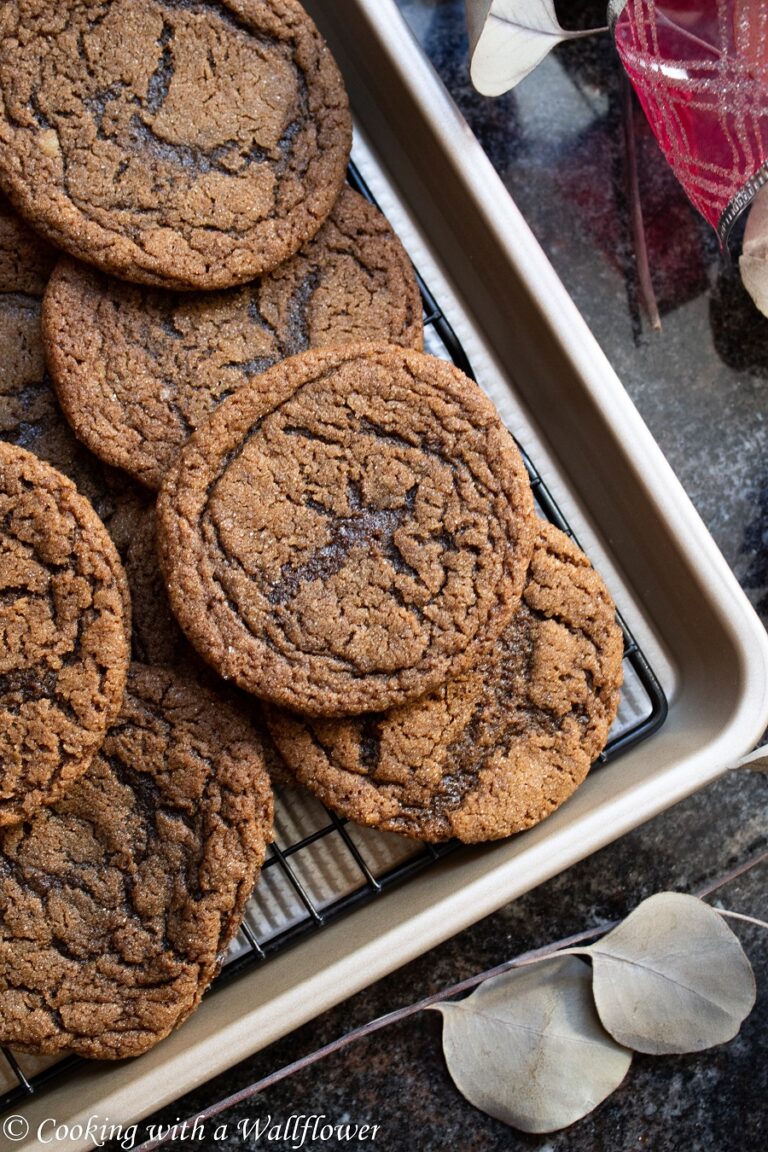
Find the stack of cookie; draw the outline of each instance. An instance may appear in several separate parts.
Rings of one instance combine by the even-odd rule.
[[[584,556],[562,532],[536,518],[527,473],[515,444],[483,392],[452,365],[410,349],[374,344],[321,349],[290,358],[237,391],[188,442],[164,478],[158,502],[158,548],[173,611],[198,652],[224,677],[268,704],[265,718],[290,773],[332,809],[361,823],[435,842],[456,837],[469,842],[503,837],[540,821],[576,789],[603,746],[618,706],[623,646],[610,595]]]
[[[609,595],[583,555],[560,532],[537,520],[524,464],[489,399],[455,367],[422,353],[421,300],[407,256],[379,212],[343,184],[352,129],[343,81],[326,47],[297,0],[94,0],[5,4],[0,23],[0,185],[11,203],[0,205],[0,325],[7,351],[0,389],[0,593],[0,1041],[40,1051],[118,1057],[143,1051],[187,1016],[210,981],[260,868],[272,823],[266,762],[353,819],[422,839],[477,841],[503,836],[540,820],[574,790],[604,743],[618,704],[623,646]],[[260,736],[263,708],[276,748]]]
[[[235,933],[271,838],[272,796],[258,732],[220,695],[170,669],[130,662],[130,599],[124,569],[108,532],[91,505],[66,476],[24,448],[0,442],[0,861],[0,1040],[38,1053],[71,1049],[88,1056],[119,1057],[144,1051],[188,1016],[218,969],[222,952]]]

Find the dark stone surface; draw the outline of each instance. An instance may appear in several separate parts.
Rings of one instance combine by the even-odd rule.
[[[290,1149],[291,1140],[246,1139],[239,1125],[262,1121],[285,1124],[297,1115],[325,1114],[327,1121],[380,1125],[373,1146],[385,1152],[432,1152],[452,1148],[484,1152],[592,1152],[597,1149],[613,1152],[742,1152],[766,1148],[768,1141],[768,955],[765,929],[731,921],[753,965],[758,985],[758,1003],[733,1042],[702,1053],[678,1057],[636,1056],[623,1085],[589,1117],[563,1132],[540,1138],[522,1135],[470,1106],[454,1088],[442,1059],[440,1018],[426,1011],[359,1041],[205,1124],[206,1136],[190,1147]],[[152,1117],[147,1123],[173,1124],[384,1013],[416,1001],[520,953],[628,913],[640,900],[661,889],[694,892],[766,849],[767,778],[742,771],[732,774],[379,982]],[[766,863],[722,888],[711,902],[749,915],[765,917]],[[310,1139],[304,1146],[312,1152],[364,1144]],[[216,1123],[227,1123],[228,1137],[213,1141]]]
[[[619,80],[608,37],[563,44],[516,92],[492,101],[477,97],[468,82],[463,0],[398,0],[466,118],[484,145],[753,602],[768,621],[768,425],[768,320],[761,318],[720,256],[714,235],[689,205],[667,168],[639,112],[635,120],[651,267],[664,325],[660,333],[651,331],[640,313],[627,222]],[[374,1147],[391,1152],[455,1148],[477,1152],[589,1152],[598,1148],[616,1152],[749,1152],[768,1147],[768,965],[765,930],[748,925],[735,926],[756,971],[759,1003],[732,1044],[686,1057],[636,1058],[622,1087],[588,1118],[566,1131],[544,1138],[525,1137],[474,1109],[453,1088],[441,1055],[439,1017],[426,1012],[362,1041],[223,1115],[231,1136],[215,1144],[212,1125],[199,1147],[287,1149],[298,1141],[244,1138],[237,1122],[268,1117],[283,1124],[297,1113],[380,1125]],[[643,897],[663,889],[695,890],[766,847],[767,777],[741,771],[727,777],[312,1022],[153,1118],[167,1123],[188,1115],[359,1025],[517,954],[627,912]],[[717,894],[723,906],[766,919],[766,866],[762,865]],[[559,4],[571,26],[601,23],[601,4]],[[309,1139],[306,1149],[364,1146]]]

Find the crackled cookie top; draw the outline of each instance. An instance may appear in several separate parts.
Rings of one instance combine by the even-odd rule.
[[[129,617],[127,585],[117,554],[101,521],[67,478],[28,452],[0,442],[0,826],[25,819],[42,805],[52,803],[89,765],[121,703],[127,669]]]
[[[308,719],[270,708],[268,718],[273,738],[294,776],[329,807],[358,822],[433,842],[455,837],[470,842],[499,838],[533,825],[548,815],[574,791],[603,747],[617,711],[622,674],[623,643],[610,595],[582,552],[556,528],[543,524],[533,554],[521,607],[490,652],[476,666],[424,698],[388,712],[340,720]]]
[[[70,253],[117,275],[143,283],[210,288],[239,284],[281,263],[313,236],[329,212],[342,184],[351,140],[351,123],[342,79],[322,39],[297,0],[69,0],[53,5],[46,0],[11,0],[0,9],[0,183],[18,210],[49,238]]]
[[[69,1049],[88,1057],[112,1059],[140,1054],[169,1033],[196,1007],[240,921],[271,836],[272,800],[257,734],[214,695],[168,671],[133,665],[122,710],[87,773],[55,804],[27,824],[0,833],[0,1042],[47,1054]]]
[[[428,691],[462,668],[506,623],[519,601],[535,534],[532,496],[521,457],[493,406],[476,385],[450,364],[418,352],[378,344],[308,352],[280,363],[226,401],[188,443],[165,480],[158,502],[158,545],[173,610],[195,647],[224,675],[256,695],[313,714],[347,714],[392,704]]]
[[[421,300],[409,259],[381,213],[351,189],[345,187],[331,216],[314,239],[278,270],[247,285],[216,293],[177,293],[127,284],[67,258],[56,269],[46,292],[44,322],[47,359],[62,406],[78,437],[106,462],[123,468],[150,488],[157,488],[180,447],[223,399],[277,361],[309,348],[355,341],[380,341],[422,347]]]

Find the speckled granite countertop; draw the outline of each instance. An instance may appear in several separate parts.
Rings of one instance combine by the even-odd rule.
[[[638,113],[636,126],[650,262],[663,320],[662,332],[651,332],[639,312],[626,210],[620,94],[613,51],[607,37],[564,44],[514,93],[490,102],[476,95],[468,82],[463,0],[398,0],[399,6],[538,237],[764,622],[768,620],[768,320],[761,318],[720,256],[714,235],[688,205]],[[442,1060],[439,1017],[426,1012],[359,1043],[226,1114],[231,1138],[192,1147],[288,1149],[298,1141],[238,1136],[238,1122],[259,1119],[282,1125],[298,1114],[379,1125],[372,1146],[386,1152],[423,1152],[453,1148],[479,1152],[633,1150],[660,1152],[740,1152],[768,1148],[768,961],[765,932],[745,924],[738,932],[758,976],[758,1004],[735,1041],[720,1048],[688,1057],[636,1058],[623,1086],[590,1117],[565,1132],[543,1138],[524,1137],[474,1109],[454,1090]],[[665,887],[691,891],[766,848],[768,778],[740,771],[725,778],[312,1022],[153,1118],[172,1123],[363,1023],[524,951],[627,912],[642,898]],[[765,918],[768,869],[765,865],[721,890],[722,905]],[[588,26],[601,22],[601,3],[587,0],[563,7],[563,20]],[[309,1138],[305,1150],[363,1146]]]

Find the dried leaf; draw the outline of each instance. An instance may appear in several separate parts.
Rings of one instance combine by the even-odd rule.
[[[594,1001],[604,1027],[620,1043],[641,1052],[656,1054],[682,1053],[701,1050],[733,1039],[755,1002],[755,984],[752,969],[739,941],[717,912],[693,896],[665,891],[643,901],[616,929],[582,952],[592,957]]]
[[[626,6],[627,0],[609,0],[608,4],[607,13],[608,24],[611,30]]]
[[[754,771],[768,773],[768,747],[763,745],[743,757],[730,767],[733,770],[744,768]]]
[[[603,1029],[594,1008],[589,967],[575,957],[559,957],[487,980],[466,1000],[435,1005],[444,1017],[443,1047],[449,1071],[458,1089],[472,1104],[494,1117],[527,1132],[544,1133],[570,1125],[593,1110],[606,1097],[618,1087],[629,1069],[632,1054],[612,1040]]]
[[[466,0],[470,45],[470,75],[475,88],[485,96],[497,96],[514,87],[540,63],[556,44],[564,40],[581,37],[603,29],[573,32],[562,29],[555,13],[554,0]]]
[[[768,186],[756,194],[751,206],[745,229],[739,266],[742,282],[759,310],[768,317]]]

